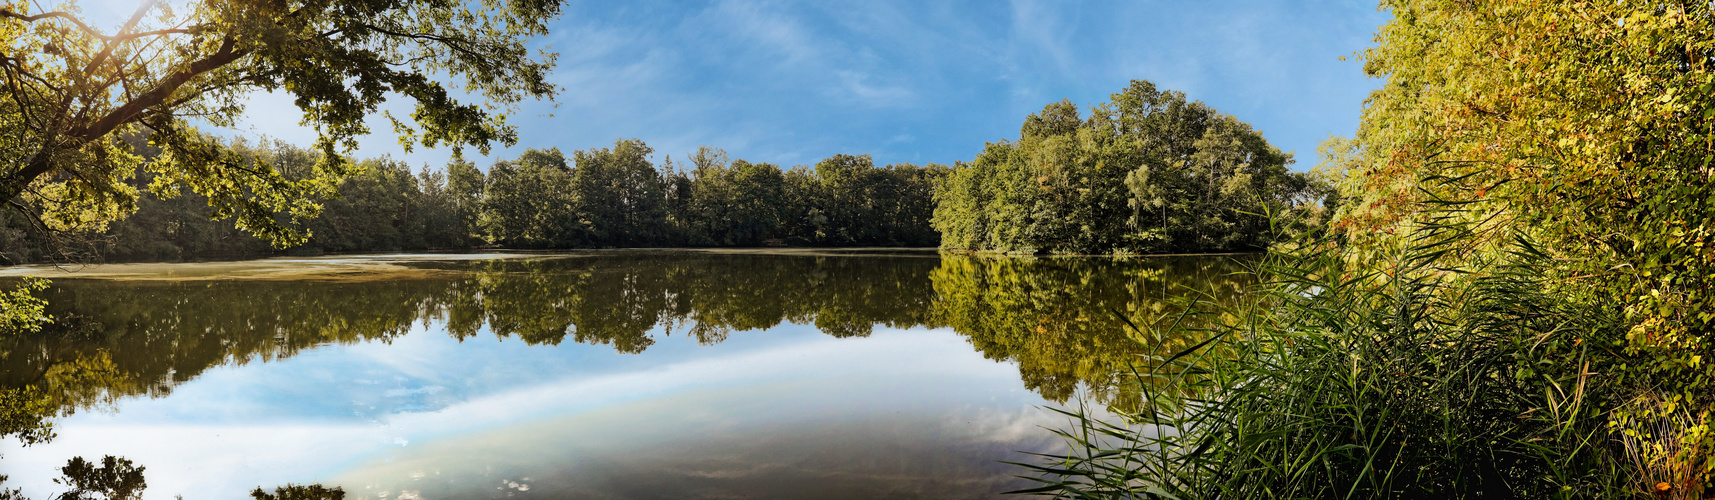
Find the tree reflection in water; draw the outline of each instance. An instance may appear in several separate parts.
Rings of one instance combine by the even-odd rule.
[[[1083,387],[1099,402],[1135,411],[1136,391],[1123,391],[1129,370],[1146,368],[1145,354],[1169,355],[1202,341],[1200,317],[1185,317],[1186,307],[1197,301],[1233,302],[1253,281],[1240,257],[1169,257],[1126,259],[1090,258],[1038,259],[948,257],[931,273],[935,292],[933,316],[949,325],[989,359],[1017,362],[1024,386],[1049,400],[1064,403]]]
[[[1167,325],[1188,295],[1231,301],[1249,282],[1240,257],[1064,258],[996,258],[914,252],[877,252],[798,254],[664,252],[608,252],[487,261],[430,261],[414,263],[410,273],[308,275],[292,279],[109,280],[57,279],[47,296],[56,322],[36,334],[0,339],[0,432],[32,443],[48,438],[47,420],[81,410],[108,407],[121,397],[159,396],[215,367],[283,359],[325,344],[389,341],[420,324],[440,323],[460,341],[485,333],[542,346],[570,342],[610,346],[620,353],[643,353],[659,335],[688,335],[705,344],[719,343],[734,333],[765,329],[784,323],[811,324],[832,337],[863,337],[875,328],[952,327],[988,359],[1017,363],[1024,386],[1052,401],[1064,402],[1083,387],[1107,405],[1135,405],[1120,389],[1119,374],[1149,351],[1124,324]],[[1172,352],[1198,339],[1168,334],[1156,349]]]

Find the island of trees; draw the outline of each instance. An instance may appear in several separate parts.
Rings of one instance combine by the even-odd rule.
[[[1084,117],[1069,100],[1051,104],[1025,120],[1018,141],[991,143],[970,163],[957,166],[939,187],[934,222],[944,248],[977,251],[1083,253],[1087,254],[1251,251],[1263,249],[1283,235],[1319,224],[1337,201],[1326,186],[1308,174],[1288,170],[1293,158],[1270,145],[1252,126],[1177,92],[1161,90],[1148,81],[1136,81]],[[1271,220],[1289,226],[1270,228]]]

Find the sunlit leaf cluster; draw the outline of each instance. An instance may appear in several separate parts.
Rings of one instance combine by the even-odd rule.
[[[127,182],[145,168],[153,175],[149,189],[165,196],[184,186],[207,198],[217,218],[233,217],[240,228],[285,246],[307,237],[297,224],[318,213],[317,199],[328,195],[353,168],[339,154],[355,145],[355,137],[369,132],[365,117],[378,113],[389,98],[404,98],[414,103],[409,118],[388,117],[404,145],[475,147],[486,152],[492,143],[511,144],[517,138],[505,115],[524,99],[552,98],[559,89],[547,81],[555,56],[529,48],[527,40],[547,33],[547,22],[560,13],[557,1],[242,1],[208,0],[180,3],[143,0],[120,27],[95,26],[74,4],[52,6],[21,0],[0,7],[0,165],[0,198],[36,219],[45,230],[95,229],[134,210],[138,189]],[[248,158],[198,130],[198,126],[235,126],[248,99],[259,91],[288,94],[302,113],[300,121],[317,131],[320,162],[303,172],[282,172]],[[143,135],[160,154],[145,164],[124,138]]]

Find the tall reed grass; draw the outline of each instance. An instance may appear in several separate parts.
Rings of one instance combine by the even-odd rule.
[[[1623,361],[1624,317],[1612,299],[1562,286],[1545,270],[1552,259],[1522,236],[1478,252],[1466,227],[1450,215],[1420,224],[1400,247],[1360,263],[1327,238],[1276,253],[1255,270],[1263,284],[1240,305],[1222,308],[1207,302],[1195,313],[1210,316],[1204,342],[1182,351],[1138,360],[1132,378],[1144,402],[1143,410],[1104,420],[1081,408],[1063,410],[1071,424],[1056,431],[1071,444],[1070,451],[1025,464],[1041,486],[1017,492],[1065,498],[1274,499],[1434,498],[1703,498],[1699,472],[1687,469],[1699,437],[1672,435],[1685,420],[1708,417],[1687,412],[1629,423],[1614,420],[1612,411],[1637,398],[1599,369]],[[1138,330],[1138,339],[1165,338],[1166,332]]]

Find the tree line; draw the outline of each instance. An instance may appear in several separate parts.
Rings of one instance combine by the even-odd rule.
[[[705,146],[676,162],[669,156],[657,162],[654,149],[639,139],[622,139],[610,146],[563,153],[559,148],[531,149],[483,168],[457,154],[442,168],[415,168],[393,158],[341,159],[355,173],[336,183],[317,182],[329,162],[324,152],[283,142],[231,141],[223,145],[254,169],[272,172],[319,195],[309,218],[277,211],[273,216],[283,232],[310,235],[302,245],[284,251],[223,219],[241,219],[217,200],[144,169],[124,187],[139,194],[130,204],[111,207],[128,217],[57,228],[18,210],[0,215],[0,257],[5,263],[170,260],[271,255],[285,251],[332,252],[463,250],[481,247],[532,249],[643,247],[870,246],[942,247],[951,251],[1118,254],[1249,251],[1265,248],[1282,236],[1320,224],[1339,199],[1318,177],[1288,170],[1292,156],[1273,147],[1251,126],[1173,91],[1138,80],[1085,117],[1067,100],[1027,117],[1017,140],[991,143],[970,163],[878,166],[869,155],[837,154],[813,164],[790,167],[731,158],[721,149]],[[147,163],[163,154],[146,135],[132,134],[124,142]]]
[[[641,140],[630,139],[566,155],[557,148],[527,150],[516,158],[494,162],[485,172],[458,155],[443,169],[416,169],[387,157],[354,161],[356,174],[343,180],[321,203],[319,214],[301,224],[311,237],[295,251],[327,252],[461,250],[487,246],[529,249],[714,246],[935,246],[939,237],[927,223],[933,212],[933,188],[949,169],[944,166],[903,164],[877,166],[868,155],[836,155],[809,166],[786,167],[731,158],[719,148],[701,147],[682,167],[669,157],[658,164],[650,159],[654,150]],[[131,183],[140,193],[131,216],[81,231],[42,230],[24,214],[9,211],[0,223],[0,255],[8,263],[98,260],[177,260],[203,257],[267,255],[281,251],[218,218],[206,197],[188,189],[150,190],[156,178],[145,172]],[[254,163],[293,178],[317,168],[319,153],[277,141],[259,144],[239,142],[230,146]],[[135,138],[131,142],[147,156],[151,152],[146,140]]]
[[[812,165],[784,169],[774,164],[732,160],[720,148],[700,147],[681,169],[670,157],[659,166],[649,161],[653,150],[639,139],[618,140],[613,147],[575,151],[570,159],[556,149],[529,150],[515,160],[496,162],[485,175],[468,162],[456,157],[448,168],[449,183],[458,202],[470,204],[458,216],[476,238],[490,244],[519,248],[808,245],[813,246],[934,246],[939,238],[927,224],[933,210],[933,188],[948,169],[938,165],[897,164],[878,167],[868,155],[835,155]]]

